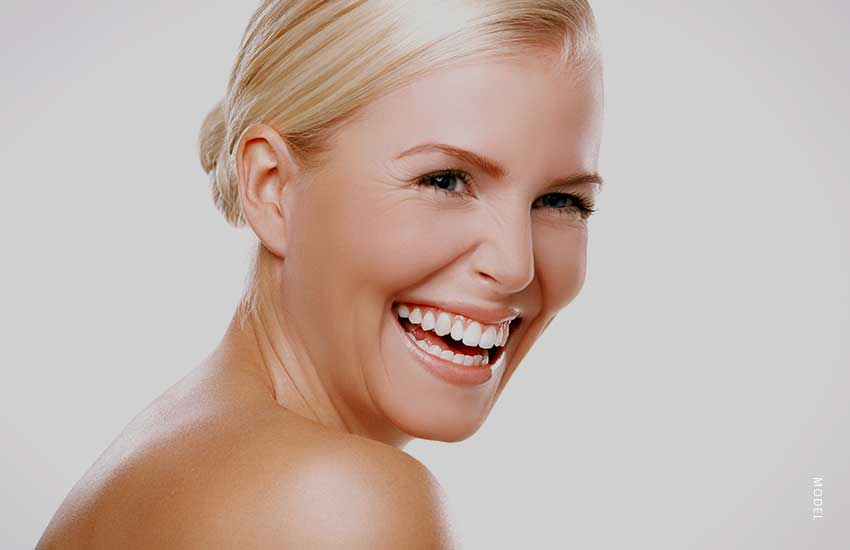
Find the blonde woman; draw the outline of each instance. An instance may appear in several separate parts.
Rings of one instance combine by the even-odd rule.
[[[602,76],[592,12],[586,0],[266,0],[249,21],[225,96],[201,125],[200,153],[215,203],[232,225],[247,225],[257,236],[256,257],[243,299],[221,341],[208,358],[141,412],[69,493],[40,540],[37,548],[268,548],[422,549],[452,548],[456,544],[439,483],[422,464],[402,450],[412,438],[459,442],[478,430],[520,362],[557,313],[576,296],[584,281],[588,223],[601,182],[597,169],[602,125]]]

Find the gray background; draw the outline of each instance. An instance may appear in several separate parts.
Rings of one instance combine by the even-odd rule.
[[[592,227],[589,279],[583,292],[550,328],[512,380],[483,429],[462,444],[415,442],[407,449],[427,464],[444,485],[466,548],[850,548],[849,407],[850,272],[848,190],[850,8],[840,0],[807,2],[743,1],[691,2],[644,0],[594,2],[606,57],[606,127],[601,169],[608,184]],[[2,172],[0,323],[0,441],[0,548],[31,547],[72,485],[135,414],[211,351],[225,329],[243,285],[252,233],[229,228],[213,207],[195,149],[201,119],[225,90],[227,75],[254,2],[6,2],[0,7],[0,165]],[[824,519],[812,521],[812,476],[824,477]]]

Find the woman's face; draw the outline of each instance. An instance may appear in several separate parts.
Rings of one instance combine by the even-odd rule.
[[[411,436],[446,441],[463,440],[478,429],[516,368],[554,316],[577,295],[585,277],[588,208],[592,207],[598,184],[583,175],[596,174],[602,126],[602,84],[599,69],[581,81],[547,64],[549,58],[540,53],[518,61],[497,61],[439,70],[372,102],[337,134],[328,160],[308,183],[297,182],[289,192],[288,253],[282,265],[281,314],[294,324],[333,403],[380,431],[389,426]],[[485,352],[490,365],[476,365]],[[501,352],[498,345],[508,330],[509,334]]]

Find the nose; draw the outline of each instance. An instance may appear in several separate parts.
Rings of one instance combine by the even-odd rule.
[[[505,294],[516,293],[527,287],[533,279],[535,272],[531,217],[528,208],[516,208],[510,213],[500,212],[489,217],[484,225],[483,236],[472,258],[472,264],[480,280],[495,290]]]

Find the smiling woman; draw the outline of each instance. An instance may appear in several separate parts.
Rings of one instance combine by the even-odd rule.
[[[203,167],[210,174],[214,201],[232,225],[248,225],[258,238],[249,286],[221,342],[211,355],[140,414],[72,490],[42,537],[38,547],[122,547],[450,548],[454,543],[439,484],[425,467],[401,449],[413,438],[460,441],[477,431],[526,354],[555,316],[577,295],[584,281],[588,225],[601,179],[597,172],[602,122],[602,82],[592,11],[584,0],[264,1],[249,22],[225,97],[203,122],[200,147]]]

